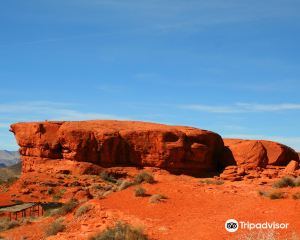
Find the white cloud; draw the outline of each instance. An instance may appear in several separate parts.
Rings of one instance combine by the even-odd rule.
[[[300,110],[300,104],[287,103],[279,104],[267,104],[247,103],[234,103],[236,104],[228,105],[214,105],[194,104],[180,105],[179,108],[205,112],[216,113],[235,113],[260,112],[276,112],[285,111]]]

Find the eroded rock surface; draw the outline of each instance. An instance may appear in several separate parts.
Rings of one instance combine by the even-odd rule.
[[[160,167],[171,171],[188,173],[193,174],[200,174],[216,170],[217,164],[224,147],[222,139],[218,134],[208,131],[190,127],[177,126],[173,126],[151,123],[132,121],[122,121],[96,120],[94,121],[60,122],[42,122],[18,123],[11,125],[11,130],[15,135],[20,148],[21,157],[23,162],[23,171],[35,171],[34,166],[37,162],[41,162],[51,160],[67,160],[93,163],[102,166],[126,165]]]

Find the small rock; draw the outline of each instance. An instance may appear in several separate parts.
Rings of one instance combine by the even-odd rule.
[[[294,173],[298,168],[299,170],[299,162],[295,161],[296,160],[291,160],[285,168],[284,171],[286,173]]]

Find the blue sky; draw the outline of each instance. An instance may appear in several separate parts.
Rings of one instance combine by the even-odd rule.
[[[0,149],[17,149],[14,138],[8,130],[11,123],[22,121],[51,120],[110,119],[128,119],[150,121],[172,124],[193,126],[214,131],[225,137],[235,137],[261,139],[269,139],[282,142],[300,151],[300,99],[299,95],[300,81],[300,0],[294,0],[212,0],[208,1],[196,0],[118,0],[13,0],[1,2],[0,15],[1,36],[0,41]]]

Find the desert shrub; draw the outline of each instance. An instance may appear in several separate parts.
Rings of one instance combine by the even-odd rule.
[[[50,215],[65,215],[70,212],[75,208],[78,206],[78,201],[75,199],[70,199],[69,201],[64,204],[63,205],[63,206],[57,209],[51,211]]]
[[[51,187],[50,186],[47,190],[47,194],[50,195],[52,195],[54,192],[53,188]]]
[[[157,203],[162,201],[166,199],[167,199],[167,197],[163,195],[159,194],[155,194],[151,196],[149,200],[150,203]]]
[[[203,179],[205,180],[200,180],[200,184],[201,183],[212,185],[220,185],[224,184],[224,181],[220,180],[208,179]]]
[[[300,200],[300,192],[296,192],[298,193],[295,193],[292,195],[293,199],[298,200]]]
[[[53,198],[54,201],[57,201],[61,199],[66,191],[65,189],[62,189],[60,190],[56,193],[54,194],[52,198]]]
[[[270,192],[268,196],[270,199],[279,199],[284,198],[284,193],[283,192],[275,191],[274,192]]]
[[[284,193],[279,191],[269,191],[271,192],[261,191],[262,190],[258,191],[258,194],[261,196],[267,197],[273,200],[276,199],[280,199],[284,198]]]
[[[125,189],[133,185],[133,183],[129,181],[125,180],[123,180],[118,187],[118,191],[120,191]]]
[[[260,190],[259,189],[258,194],[261,196],[266,196],[267,198],[267,192]]]
[[[142,172],[138,174],[135,177],[135,183],[138,184],[143,183],[141,182],[146,182],[151,184],[155,183],[155,182],[154,178],[152,174],[147,172]]]
[[[63,223],[64,219],[62,218],[60,218],[56,220],[47,227],[45,231],[46,236],[50,236],[55,235],[59,232],[63,232],[65,229],[66,228],[64,224]]]
[[[85,204],[87,205],[83,205],[78,208],[75,213],[76,218],[77,217],[81,216],[86,213],[91,209],[91,205],[89,204]]]
[[[297,177],[294,181],[296,187],[299,187],[300,185],[300,177]]]
[[[14,228],[15,227],[20,226],[20,223],[17,221],[13,220],[9,220],[9,218],[5,217],[4,217],[0,219],[0,231],[3,231]]]
[[[142,197],[146,196],[146,190],[145,189],[141,187],[137,187],[135,190],[135,196],[138,197]]]
[[[294,187],[296,186],[295,181],[295,179],[290,177],[284,177],[274,183],[273,186],[275,188],[282,188],[287,187],[289,186]]]
[[[105,181],[112,182],[112,183],[116,183],[117,181],[117,180],[114,176],[114,175],[107,172],[102,172],[98,175]]]
[[[148,240],[148,237],[144,234],[142,229],[133,227],[130,225],[125,223],[119,222],[114,226],[114,227],[106,229],[105,231],[91,238],[90,240]]]

